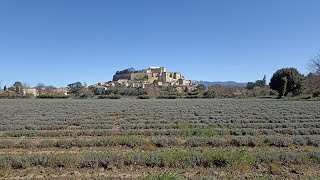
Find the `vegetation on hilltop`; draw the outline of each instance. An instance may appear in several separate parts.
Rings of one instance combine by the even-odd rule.
[[[135,69],[132,67],[121,71],[117,71],[116,74],[117,75],[126,74],[130,73],[135,72]]]

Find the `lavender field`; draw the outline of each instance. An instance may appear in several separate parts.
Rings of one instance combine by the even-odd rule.
[[[254,100],[226,99],[198,99],[160,100],[152,99],[146,100],[130,99],[112,100],[108,99],[96,100],[51,100],[28,99],[24,100],[0,100],[0,178],[59,179],[81,178],[86,179],[167,179],[215,179],[238,178],[319,178],[320,160],[320,103],[311,101]]]

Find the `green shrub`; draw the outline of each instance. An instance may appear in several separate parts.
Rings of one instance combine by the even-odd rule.
[[[318,147],[320,147],[320,137],[314,136],[308,136],[307,138],[306,136],[307,144],[308,145]]]
[[[154,152],[156,153],[151,153],[146,155],[146,160],[145,165],[148,167],[152,167],[150,168],[157,167],[164,167],[165,165],[164,166],[163,154],[158,152]]]
[[[263,152],[258,152],[256,155],[257,159],[259,162],[270,163],[275,163],[294,164],[298,164],[300,165],[303,161],[304,158],[305,160],[305,155],[301,153],[289,152],[270,151],[261,151]]]
[[[63,148],[68,149],[72,147],[73,147],[72,141],[70,140],[59,140],[55,142],[54,147]]]
[[[231,140],[231,144],[235,146],[245,146],[254,147],[258,145],[258,138],[254,137],[248,137],[244,136],[246,137],[235,137]]]
[[[217,96],[214,91],[207,91],[203,94],[202,98],[216,98]]]
[[[158,96],[157,99],[176,99],[179,97],[175,95],[161,95],[163,96]]]
[[[113,143],[117,145],[126,146],[132,148],[136,147],[137,146],[141,146],[145,144],[145,140],[144,142],[142,139],[135,137],[127,136],[123,136],[125,137],[118,137],[114,139],[112,139]]]
[[[33,167],[40,166],[45,167],[49,166],[50,158],[45,154],[31,154],[25,157],[26,161],[28,161],[28,164],[31,166],[35,166]]]
[[[186,96],[185,97],[185,98],[190,99],[196,99],[201,97],[198,95],[188,95]]]
[[[188,139],[185,143],[185,145],[192,147],[197,147],[206,145],[208,143],[208,139],[204,137],[192,137]]]
[[[74,139],[76,140],[59,140],[54,143],[54,147],[63,148],[68,149],[72,147],[79,147],[79,148],[81,147],[90,146],[89,141],[87,141],[79,139]]]
[[[160,138],[153,139],[152,142],[155,146],[160,147],[167,147],[171,146],[176,145],[178,144],[178,140],[174,138],[168,138],[158,137]]]
[[[109,96],[107,95],[102,95],[98,96],[98,99],[109,99]]]
[[[44,140],[42,141],[38,144],[39,149],[40,148],[45,148],[54,147],[55,145],[55,141],[51,140]]]
[[[265,138],[264,142],[267,144],[271,146],[283,147],[287,147],[291,145],[292,144],[292,140],[291,139],[286,137],[277,136],[275,137],[269,137]]]
[[[120,99],[122,97],[119,95],[115,94],[113,95],[109,95],[109,99]]]
[[[320,152],[318,151],[312,151],[308,153],[309,158],[315,163],[320,164]]]
[[[25,148],[23,149],[27,148],[30,148],[34,146],[34,143],[32,141],[28,140],[21,140],[23,141],[19,141],[16,145],[16,147],[21,148]]]
[[[49,156],[49,163],[51,167],[71,167],[76,165],[77,163],[77,159],[79,160],[76,156],[68,154],[54,154]]]
[[[4,155],[6,156],[0,156],[0,169],[11,167],[13,159],[13,157],[9,155]]]
[[[98,99],[120,99],[121,97],[121,95],[115,94],[112,94],[108,95],[102,95],[98,96]]]
[[[100,160],[102,159],[100,155],[93,153],[87,153],[89,154],[85,154],[82,161],[81,162],[80,167],[83,168],[98,168],[100,164]]]
[[[139,99],[150,99],[150,96],[146,95],[140,95],[136,98]]]
[[[319,97],[320,97],[320,89],[316,90],[315,93],[314,91],[312,95],[314,98]]]
[[[0,141],[0,148],[11,148],[15,146],[15,143],[13,141],[7,140],[2,140],[4,141]]]
[[[11,166],[14,169],[24,169],[29,167],[30,165],[27,159],[27,157],[12,157]]]
[[[205,128],[198,127],[190,128],[188,127],[183,129],[185,130],[181,133],[185,136],[196,136],[209,137],[216,136],[217,134],[217,133],[214,128],[208,127],[203,127]]]
[[[142,146],[146,144],[146,142],[144,140],[137,137],[131,136],[122,136],[118,137],[110,138],[101,139],[93,142],[91,143],[97,146],[126,146],[132,148],[139,146]]]
[[[39,95],[35,98],[42,99],[67,99],[71,97],[67,95],[50,94],[42,94],[40,95]]]
[[[306,138],[299,136],[297,138],[296,136],[293,140],[293,144],[295,145],[304,146],[308,144],[308,140]]]
[[[221,139],[215,138],[212,138],[208,139],[208,140],[207,144],[213,147],[218,147],[223,146],[225,142]]]
[[[205,166],[207,166],[224,167],[230,164],[231,163],[230,158],[232,158],[232,157],[229,153],[223,152],[217,152],[215,153],[206,154],[207,165]]]

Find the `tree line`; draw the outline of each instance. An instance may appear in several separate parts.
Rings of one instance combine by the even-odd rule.
[[[308,99],[313,97],[314,98],[318,98],[320,95],[320,52],[317,55],[310,59],[309,66],[310,73],[306,76],[302,75],[296,68],[283,68],[276,71],[273,75],[270,81],[268,88],[278,93],[278,98],[289,97],[287,96],[293,97],[297,97],[301,96]],[[249,82],[247,85],[247,89],[252,91],[255,90],[266,88],[266,77],[264,77],[263,80],[258,80],[255,82]]]
[[[226,86],[217,85],[206,87],[203,85],[197,85],[195,89],[191,90],[187,88],[179,91],[170,87],[159,87],[155,86],[144,89],[145,88],[121,88],[115,87],[99,90],[96,87],[92,86],[87,87],[85,83],[83,84],[79,82],[72,83],[67,86],[68,95],[56,90],[58,89],[51,85],[47,86],[40,82],[35,88],[38,93],[37,98],[67,98],[71,97],[76,98],[93,98],[91,97],[118,99],[124,96],[135,96],[141,99],[156,98],[174,99],[179,98],[214,98],[218,97],[223,98],[233,98],[237,97],[241,98],[260,97],[274,97],[281,98],[296,97],[304,99],[317,98],[319,99],[320,95],[320,53],[319,53],[310,59],[308,67],[311,72],[306,76],[302,75],[296,68],[283,68],[276,71],[267,85],[266,75],[263,79],[248,83],[246,88]],[[31,87],[26,83],[16,82],[10,87],[4,86],[3,90],[0,93],[0,98],[28,98],[32,97],[32,94],[25,93],[24,89]],[[132,69],[127,69],[127,71],[133,71],[133,67]],[[121,74],[121,72],[117,72],[117,74]]]

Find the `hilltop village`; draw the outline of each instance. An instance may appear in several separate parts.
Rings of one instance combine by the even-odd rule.
[[[237,97],[253,97],[266,96],[270,95],[270,90],[266,85],[265,78],[254,83],[250,83],[250,90],[243,87],[218,85],[206,86],[202,84],[194,84],[179,72],[168,72],[165,67],[150,67],[146,69],[138,70],[131,68],[115,72],[111,81],[105,82],[101,82],[88,86],[87,83],[75,82],[67,85],[67,87],[57,88],[51,85],[47,86],[41,83],[40,83],[35,87],[31,87],[26,83],[16,82],[10,87],[0,88],[0,98],[31,98],[54,99],[80,98],[115,99],[119,99],[123,97],[136,97],[140,99],[158,98],[159,99],[193,98]]]
[[[177,72],[167,72],[165,67],[151,67],[147,69],[137,70],[132,68],[126,69],[122,71],[117,71],[113,77],[113,81],[103,82],[93,85],[96,89],[96,93],[111,88],[141,88],[164,87],[168,88],[170,90],[179,92],[188,91],[192,91],[196,89],[196,85],[192,84],[191,80],[187,80],[181,73]]]

